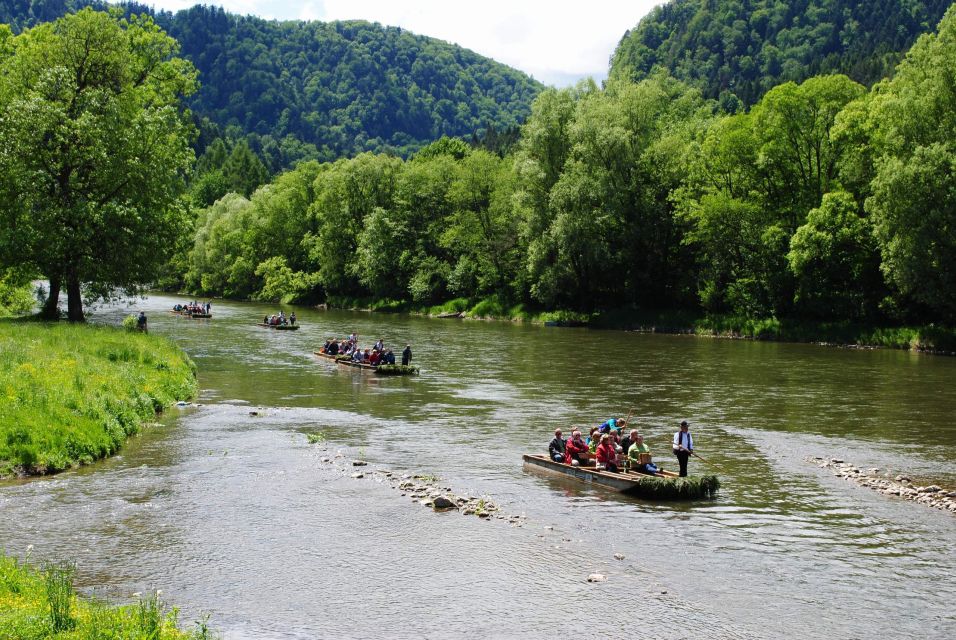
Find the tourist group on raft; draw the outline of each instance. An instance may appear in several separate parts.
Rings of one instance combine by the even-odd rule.
[[[278,314],[274,314],[270,316],[265,316],[263,320],[263,324],[274,326],[285,326],[283,325],[295,326],[297,318],[294,310],[289,316],[285,316],[284,312],[280,311]]]
[[[186,304],[175,304],[172,310],[179,313],[194,314],[210,314],[211,304],[207,302],[207,303],[190,302]]]
[[[332,338],[328,339],[320,350],[320,353],[335,356],[349,356],[353,362],[368,364],[374,366],[396,364],[396,358],[392,350],[385,347],[384,340],[380,338],[372,348],[361,349],[358,345],[358,335],[353,332],[348,338],[340,340]],[[411,346],[407,344],[402,352],[402,366],[408,366],[412,358]]]
[[[634,470],[653,475],[657,475],[663,470],[653,463],[649,448],[641,434],[635,429],[631,429],[626,437],[621,435],[627,426],[627,420],[612,418],[600,425],[592,427],[587,438],[583,438],[580,429],[573,428],[571,438],[564,438],[561,429],[555,429],[555,435],[548,447],[551,460],[574,466],[588,466],[593,465],[596,469],[619,473],[625,470]],[[680,424],[680,429],[673,437],[672,448],[680,467],[679,477],[687,477],[687,461],[694,452],[693,442],[688,423],[685,419]]]

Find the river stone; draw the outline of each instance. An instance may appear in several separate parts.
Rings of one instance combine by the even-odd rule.
[[[355,466],[365,466],[369,463],[363,460],[352,460],[352,465]]]
[[[841,464],[845,461],[843,459],[833,458],[831,458],[831,462],[837,464]]]
[[[439,495],[433,499],[433,505],[436,510],[456,509],[458,505],[454,501],[443,495]]]
[[[615,559],[621,561],[623,561],[625,558],[624,554],[620,553],[615,553],[614,556]]]
[[[364,473],[360,472],[356,472],[356,473],[351,474],[351,477],[356,479],[365,478]]]
[[[592,583],[602,583],[607,581],[607,578],[604,574],[593,573],[587,576],[587,582]]]

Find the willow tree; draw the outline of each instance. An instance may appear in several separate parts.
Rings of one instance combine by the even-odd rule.
[[[108,295],[120,287],[130,291],[151,281],[174,247],[177,236],[185,231],[185,209],[181,199],[185,176],[194,159],[189,143],[192,129],[179,101],[196,89],[196,73],[191,64],[177,57],[178,45],[148,18],[84,10],[51,23],[43,24],[14,37],[4,37],[0,49],[0,193],[16,195],[0,200],[0,260],[6,264],[27,264],[50,279],[50,295],[44,312],[55,317],[60,290],[65,285],[68,295],[68,316],[71,321],[83,321],[83,292]]]

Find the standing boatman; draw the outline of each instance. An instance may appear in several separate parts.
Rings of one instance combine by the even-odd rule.
[[[410,345],[406,345],[406,346],[402,353],[402,366],[408,366],[412,358],[412,353]]]
[[[678,458],[680,468],[679,477],[687,477],[687,463],[689,458],[693,452],[693,442],[691,434],[689,432],[689,426],[687,420],[682,420],[680,424],[680,430],[674,435],[673,446],[674,455]]]

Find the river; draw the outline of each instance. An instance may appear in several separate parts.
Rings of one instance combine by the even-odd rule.
[[[280,333],[255,325],[273,306],[213,301],[213,320],[194,320],[165,313],[179,298],[156,295],[131,307],[149,315],[150,331],[171,337],[197,361],[201,390],[198,406],[172,409],[112,459],[54,477],[0,483],[0,547],[22,557],[31,544],[33,560],[76,560],[82,591],[124,600],[158,588],[187,623],[204,615],[227,639],[523,637],[567,637],[584,633],[673,638],[890,637],[956,638],[956,516],[856,486],[804,461],[805,456],[830,456],[956,489],[956,359],[902,352],[695,338],[296,308],[302,330]],[[677,504],[645,502],[522,469],[521,453],[545,451],[553,429],[626,415],[630,409],[657,458],[674,467],[668,443],[680,419],[689,419],[697,450],[719,471],[722,487],[717,499]],[[509,514],[524,514],[523,524],[432,511],[375,478],[356,479],[320,459],[338,453],[399,472],[434,475],[455,492],[486,496]],[[368,344],[381,337],[398,351],[410,342],[420,376],[384,379],[317,359],[311,354],[326,337],[354,331]],[[92,321],[116,323],[131,309],[117,306],[94,310]],[[604,584],[585,581],[594,571],[608,575]],[[325,442],[308,444],[311,433],[322,434]],[[693,459],[691,473],[708,469]]]

